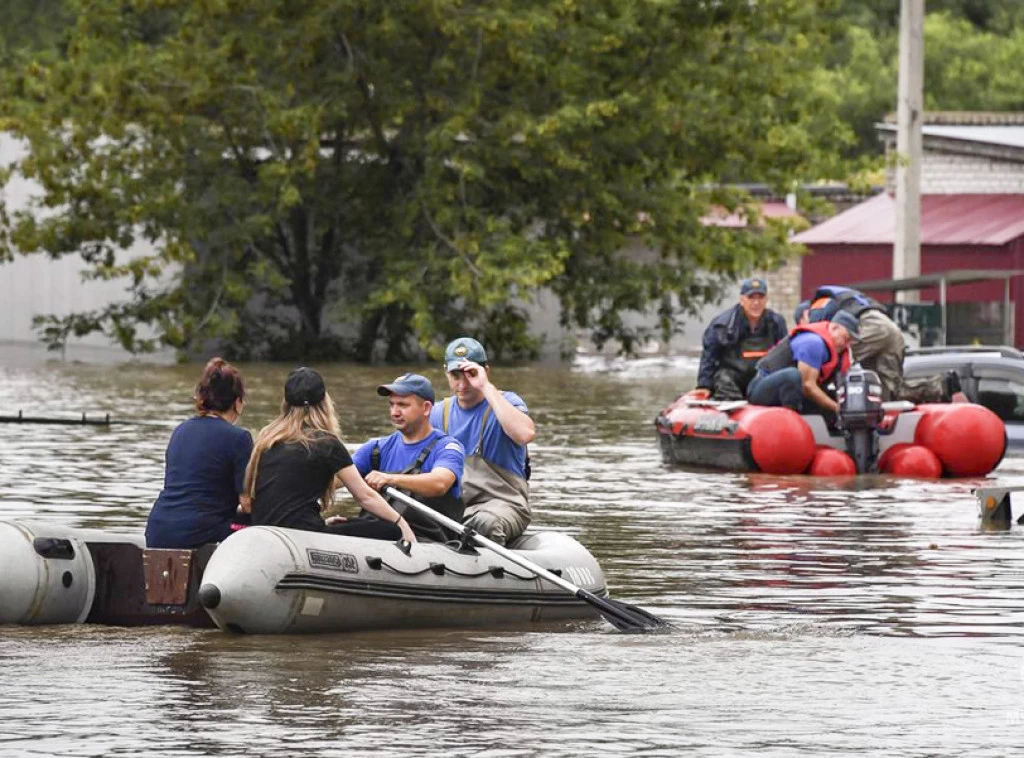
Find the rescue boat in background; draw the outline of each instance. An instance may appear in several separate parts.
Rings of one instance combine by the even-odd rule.
[[[829,426],[821,415],[801,415],[788,408],[755,406],[742,401],[717,403],[693,402],[683,396],[659,414],[655,421],[664,463],[771,474],[802,474],[832,476],[873,472],[924,478],[985,476],[997,467],[1006,453],[1007,440],[1004,422],[991,410],[973,403],[931,404],[914,405],[908,402],[880,403],[877,421]]]

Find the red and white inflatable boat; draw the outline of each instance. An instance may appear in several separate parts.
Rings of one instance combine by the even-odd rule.
[[[849,475],[871,471],[924,478],[985,476],[1004,458],[1007,442],[1004,423],[995,413],[979,404],[963,403],[914,405],[908,402],[879,403],[878,421],[856,432],[829,426],[821,415],[801,415],[788,408],[755,406],[742,401],[717,403],[690,401],[684,395],[659,414],[655,421],[664,462],[681,465],[774,474]],[[853,447],[858,438],[859,444],[872,446],[870,452],[862,455]]]

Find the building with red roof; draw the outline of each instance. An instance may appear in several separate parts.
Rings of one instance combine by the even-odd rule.
[[[991,270],[993,278],[988,281],[967,280],[948,289],[929,286],[921,289],[921,303],[945,300],[949,309],[942,338],[949,344],[965,342],[1001,343],[1012,333],[1014,345],[1024,345],[1024,277],[1014,273],[1024,269],[1024,114],[934,114],[927,117],[923,132],[921,223],[921,275],[928,275],[967,269],[977,272]],[[891,278],[897,207],[891,188],[793,237],[811,251],[801,262],[801,295],[808,298],[818,286],[829,284],[852,285]],[[895,126],[879,125],[889,151],[895,150]],[[882,301],[893,301],[891,288],[868,292]],[[1005,300],[1009,299],[1008,318],[1004,320]]]

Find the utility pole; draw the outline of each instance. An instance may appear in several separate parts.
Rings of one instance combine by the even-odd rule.
[[[922,147],[924,41],[923,36],[924,0],[901,0],[899,39],[899,57],[897,123],[896,208],[896,224],[893,254],[893,278],[903,278],[919,276],[921,272],[920,257],[920,198]],[[917,303],[920,299],[918,290],[910,290],[897,294],[897,300],[906,303]]]

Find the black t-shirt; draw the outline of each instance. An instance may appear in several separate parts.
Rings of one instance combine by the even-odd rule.
[[[297,442],[278,443],[262,453],[257,471],[255,492],[252,508],[252,524],[257,525],[272,525],[312,531],[323,531],[325,527],[318,503],[332,477],[343,468],[353,465],[350,455],[338,438],[327,434],[315,438],[307,447]]]

